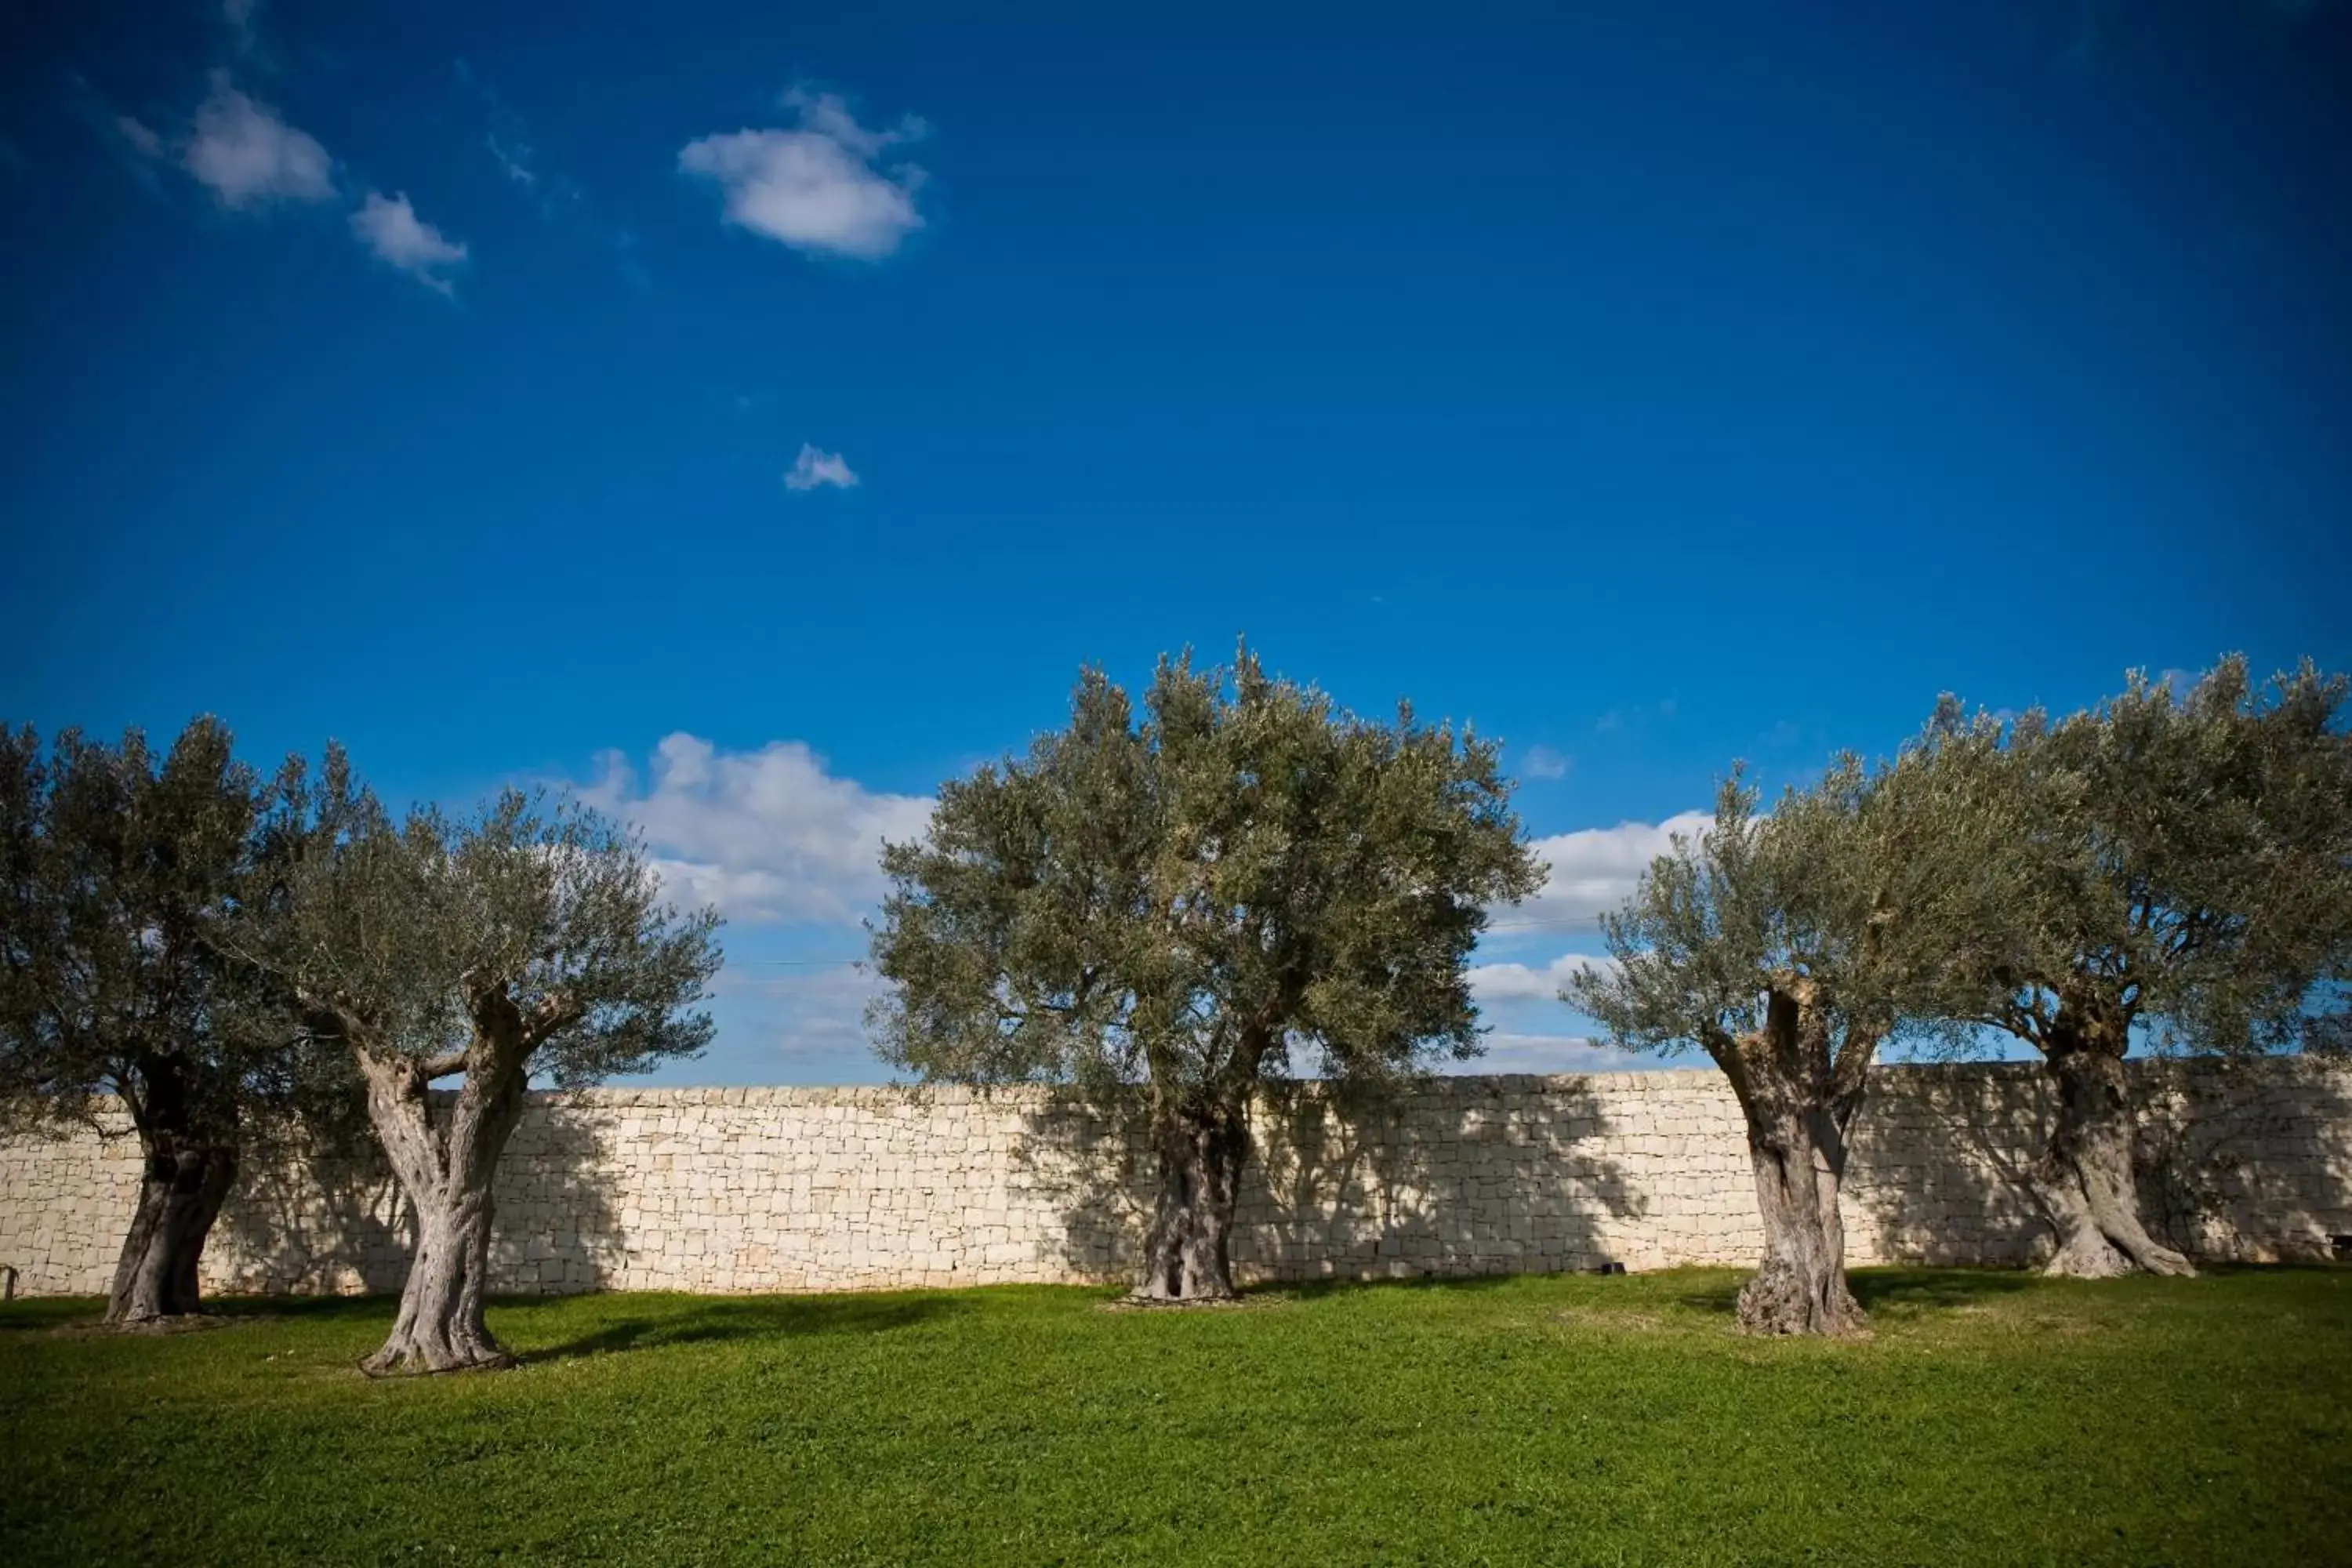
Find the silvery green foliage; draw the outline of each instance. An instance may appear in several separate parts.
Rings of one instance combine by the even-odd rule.
[[[2024,867],[2023,888],[1983,933],[1993,956],[1951,1008],[1963,1024],[1996,1026],[2046,1047],[2064,1005],[2160,1048],[2239,1053],[2290,1048],[2341,1027],[2310,1016],[2336,999],[2352,963],[2352,741],[2344,729],[2346,681],[2305,664],[2257,688],[2242,657],[2228,657],[2184,694],[2134,672],[2120,697],[2055,721],[2032,711],[2011,726],[1991,782],[2031,823],[2015,849]]]
[[[298,1111],[327,1122],[350,1107],[349,1079],[330,1057],[313,1049],[296,1022],[251,971],[208,940],[257,896],[258,825],[268,792],[234,754],[232,736],[216,719],[195,719],[161,757],[134,729],[113,745],[66,730],[45,750],[30,728],[0,733],[0,1103],[17,1124],[86,1119],[95,1096],[116,1095],[142,1120],[157,1096],[168,1096],[173,1129],[184,1137],[249,1141]]]
[[[1624,907],[1602,918],[1610,963],[1580,973],[1564,994],[1622,1047],[1672,1053],[1697,1045],[1720,1062],[1763,1030],[1771,991],[1801,995],[1826,1070],[1847,1088],[1890,1035],[1932,1023],[1957,985],[1991,960],[1986,933],[1993,914],[2018,898],[2021,879],[2011,847],[2025,821],[2018,804],[1983,783],[1998,763],[1999,727],[1947,711],[1891,760],[1874,766],[1845,754],[1810,787],[1787,789],[1767,815],[1737,768],[1719,789],[1713,825],[1651,863]]]
[[[886,1058],[925,1077],[972,1081],[1072,1080],[1099,1086],[1144,1082],[1176,1101],[1223,1100],[1290,1067],[1360,1079],[1393,1079],[1438,1058],[1474,1055],[1479,1032],[1465,969],[1490,905],[1533,893],[1543,874],[1523,840],[1493,744],[1401,710],[1393,723],[1358,719],[1316,689],[1269,677],[1245,647],[1230,671],[1162,659],[1138,714],[1123,690],[1089,669],[1073,694],[1069,723],[1015,757],[945,785],[926,838],[886,847],[882,862],[893,886],[872,943],[876,966],[893,989],[870,1015]]]
[[[642,1070],[663,1059],[695,1054],[707,1044],[713,1026],[698,1006],[720,962],[714,910],[678,911],[661,901],[659,881],[638,838],[589,808],[509,789],[466,818],[422,805],[396,822],[352,775],[344,754],[331,748],[315,781],[295,767],[279,782],[278,816],[267,830],[276,880],[274,903],[250,929],[251,946],[323,1034],[354,1034],[424,1064],[431,1077],[461,1070],[486,998],[501,998],[529,1021],[530,1068],[566,1086]]]

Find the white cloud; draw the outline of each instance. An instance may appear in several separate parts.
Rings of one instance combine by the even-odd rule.
[[[798,921],[853,923],[879,900],[885,885],[877,862],[882,842],[912,840],[926,829],[933,803],[928,798],[877,793],[828,773],[823,759],[800,742],[776,742],[756,752],[722,753],[706,740],[681,732],[666,737],[655,751],[652,788],[643,792],[626,758],[607,752],[599,779],[580,792],[584,800],[640,827],[672,897],[687,903],[713,902],[731,918],[746,921]]]
[[[1521,771],[1530,778],[1554,780],[1566,777],[1572,766],[1572,759],[1549,746],[1538,744],[1527,749],[1522,761]]]
[[[210,189],[224,207],[244,209],[280,201],[313,203],[332,200],[337,194],[330,155],[316,139],[285,122],[275,110],[231,87],[226,73],[215,73],[211,93],[196,111],[193,135],[183,155],[183,165],[192,176]]]
[[[1549,868],[1547,882],[1536,898],[1500,914],[1499,925],[1589,920],[1622,903],[1652,860],[1668,850],[1671,835],[1695,839],[1713,825],[1711,813],[1689,810],[1654,825],[1630,821],[1612,828],[1582,830],[1536,840],[1531,848]]]
[[[1510,1000],[1555,1001],[1573,975],[1586,968],[1605,972],[1613,965],[1610,958],[1568,952],[1538,968],[1516,962],[1475,965],[1465,975],[1475,999],[1482,1007]]]
[[[825,453],[811,444],[803,443],[793,467],[783,478],[786,488],[799,492],[827,486],[843,489],[854,488],[861,481],[839,453]]]
[[[794,90],[784,101],[798,113],[799,129],[751,129],[704,137],[687,145],[677,156],[680,172],[716,183],[723,192],[725,220],[797,248],[874,260],[887,256],[924,222],[914,200],[923,172],[912,163],[878,166],[892,147],[925,134],[923,123],[909,117],[887,131],[862,128],[838,97]]]
[[[445,295],[454,292],[446,270],[466,261],[468,248],[464,243],[454,243],[416,216],[404,192],[389,198],[372,191],[360,209],[352,215],[351,225],[355,236],[381,259]]]
[[[1638,1069],[1651,1063],[1644,1055],[1626,1052],[1586,1037],[1496,1032],[1482,1037],[1483,1054],[1467,1061],[1445,1063],[1441,1070],[1452,1073],[1482,1074],[1509,1073],[1558,1074]]]

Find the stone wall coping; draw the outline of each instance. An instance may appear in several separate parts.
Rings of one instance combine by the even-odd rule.
[[[1040,1105],[1080,1093],[1066,1086],[1039,1083],[987,1085],[916,1084],[807,1086],[601,1086],[528,1091],[526,1102],[548,1108],[625,1109],[646,1107],[744,1107],[890,1109],[999,1104],[1015,1108]],[[1392,1101],[1495,1100],[1637,1089],[1729,1093],[1721,1071],[1709,1067],[1633,1068],[1561,1074],[1439,1074],[1402,1085],[1387,1097]],[[2262,1057],[2134,1057],[2126,1068],[2140,1077],[2204,1076],[2258,1064],[2263,1073],[2352,1079],[2352,1060],[2304,1055]],[[2040,1060],[1879,1063],[1871,1069],[1872,1079],[1894,1081],[1928,1078],[2032,1079],[2044,1075]],[[1296,1079],[1269,1081],[1259,1092],[1263,1100],[1324,1094],[1331,1079]],[[100,1095],[89,1101],[95,1114],[121,1114],[115,1097]],[[455,1090],[436,1089],[436,1097],[451,1096]]]

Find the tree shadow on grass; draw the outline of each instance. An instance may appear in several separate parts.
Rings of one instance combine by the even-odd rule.
[[[210,1297],[205,1300],[205,1311],[228,1318],[325,1323],[386,1318],[395,1310],[398,1298],[394,1294],[373,1293],[329,1296],[252,1295]]]
[[[86,1320],[94,1323],[104,1311],[105,1299],[91,1297],[35,1297],[14,1300],[0,1307],[0,1333],[46,1332]]]
[[[1903,1315],[1922,1310],[1952,1310],[1972,1306],[2032,1288],[2036,1275],[2014,1268],[1903,1268],[1849,1271],[1849,1288],[1866,1311]],[[1729,1318],[1735,1314],[1738,1292],[1748,1280],[1745,1275],[1731,1283],[1683,1294],[1677,1303],[1692,1310]]]
[[[1503,1274],[1483,1274],[1449,1277],[1438,1276],[1391,1279],[1359,1279],[1337,1278],[1286,1281],[1270,1281],[1245,1289],[1244,1297],[1261,1294],[1307,1300],[1355,1295],[1374,1290],[1403,1290],[1453,1294],[1467,1294],[1495,1290],[1521,1283],[1521,1277]]]
[[[394,1298],[383,1295],[315,1297],[205,1294],[197,1317],[151,1331],[163,1332],[268,1322],[331,1322],[388,1319],[396,1304]],[[99,1328],[106,1303],[100,1297],[47,1297],[19,1300],[0,1307],[0,1332]],[[109,1329],[107,1333],[126,1335],[137,1331]]]
[[[562,1361],[606,1352],[682,1344],[724,1342],[827,1334],[871,1334],[908,1328],[963,1315],[974,1310],[971,1301],[944,1294],[854,1293],[736,1299],[696,1299],[677,1311],[623,1317],[563,1343],[525,1352],[520,1358],[527,1363]]]
[[[1974,1305],[2032,1289],[2038,1276],[2029,1271],[2016,1268],[1914,1268],[1857,1271],[1849,1275],[1850,1289],[1867,1311],[1950,1309]]]

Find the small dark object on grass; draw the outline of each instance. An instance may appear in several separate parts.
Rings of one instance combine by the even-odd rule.
[[[1626,1273],[1625,1266],[1622,1262],[1614,1261],[1606,1261],[1591,1267],[1591,1272],[1600,1275],[1622,1275]]]
[[[2352,1261],[2352,1235],[2336,1234],[2330,1237],[2333,1250],[2339,1260]]]

